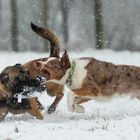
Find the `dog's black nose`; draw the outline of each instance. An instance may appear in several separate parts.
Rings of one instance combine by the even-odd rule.
[[[44,84],[45,78],[41,76],[37,76],[36,79],[40,85],[38,89],[37,88],[37,92],[41,92],[45,90],[45,88],[46,88]]]
[[[37,76],[35,79],[39,81],[42,81],[42,77],[41,76]]]
[[[44,82],[45,78],[41,76],[37,76],[35,79],[41,82]]]

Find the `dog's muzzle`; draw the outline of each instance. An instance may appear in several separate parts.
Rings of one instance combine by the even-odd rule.
[[[21,99],[34,97],[34,94],[32,93],[37,92],[41,92],[45,90],[44,78],[39,76],[38,75],[35,79],[24,81],[19,81],[16,83],[15,84],[13,89],[13,93],[15,98],[21,98]]]

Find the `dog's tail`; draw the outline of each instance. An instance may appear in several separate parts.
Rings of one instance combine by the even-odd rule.
[[[34,25],[36,24],[31,23],[31,26],[32,30],[40,36],[50,41],[50,46],[51,46],[50,50],[51,48],[50,53],[50,57],[59,57],[60,51],[60,42],[58,38],[55,34],[54,32],[49,29],[45,29],[41,27]]]

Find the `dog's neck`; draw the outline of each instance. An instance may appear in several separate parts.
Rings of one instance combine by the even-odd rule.
[[[71,63],[71,67],[70,68],[66,70],[65,74],[60,80],[54,79],[52,79],[45,82],[48,83],[50,82],[58,84],[58,85],[62,85],[62,86],[66,84],[70,85],[72,81],[72,77],[75,70],[76,63],[73,61]]]
[[[89,61],[88,59],[74,59],[71,63],[71,67],[68,69],[67,70],[64,76],[59,80],[54,79],[46,81],[48,82],[46,83],[50,82],[55,83],[59,85],[64,86],[66,83],[66,85],[68,88],[73,89],[80,88],[83,82],[83,81],[87,74],[87,70],[86,67],[88,65]]]
[[[70,86],[71,86],[72,82],[72,78],[75,70],[76,64],[74,60],[71,64],[71,67],[69,71],[69,75],[66,81],[66,84]]]
[[[66,82],[69,76],[69,73],[71,68],[67,70],[65,74],[60,80],[54,79],[52,79],[45,82],[47,83],[51,83],[49,82],[55,83],[59,85],[65,85]]]

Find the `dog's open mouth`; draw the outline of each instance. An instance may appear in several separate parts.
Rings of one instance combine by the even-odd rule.
[[[30,98],[35,96],[35,93],[44,91],[45,90],[44,79],[43,77],[36,77],[36,78],[31,80],[25,81],[21,81],[15,84],[13,90],[14,97],[19,99],[19,98],[21,99],[26,98]]]
[[[42,70],[43,75],[47,81],[48,79],[49,81],[50,75],[50,73],[46,70]]]

